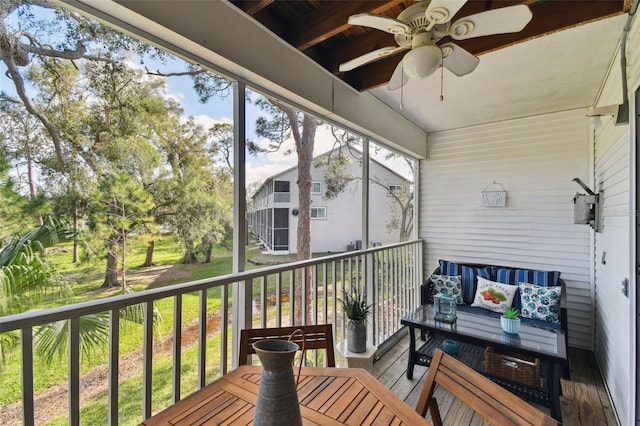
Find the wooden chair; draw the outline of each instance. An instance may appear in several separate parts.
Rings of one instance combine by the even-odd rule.
[[[433,396],[435,385],[439,385],[467,405],[492,424],[499,425],[559,425],[557,421],[459,361],[438,349],[434,354],[426,376],[426,380],[417,404],[416,411],[424,417],[428,408],[429,408],[434,426],[441,426],[442,422],[437,403]]]
[[[288,340],[294,330],[301,329],[305,335],[305,349],[326,349],[326,365],[329,367],[335,367],[335,360],[333,336],[331,323],[330,324],[315,325],[273,328],[251,329],[241,329],[240,344],[239,365],[247,365],[249,356],[256,353],[253,347],[253,343],[260,340],[269,339],[275,339]],[[302,336],[298,332],[291,340],[302,347]]]

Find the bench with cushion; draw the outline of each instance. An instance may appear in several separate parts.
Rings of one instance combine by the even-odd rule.
[[[421,289],[421,304],[433,303],[433,296],[440,291],[448,290],[449,295],[458,298],[457,310],[499,318],[504,308],[510,306],[521,311],[521,323],[551,329],[562,329],[567,343],[567,316],[565,283],[560,277],[560,272],[525,269],[495,265],[456,263],[440,259],[439,266],[427,278]],[[494,297],[482,289],[488,288],[499,295]]]

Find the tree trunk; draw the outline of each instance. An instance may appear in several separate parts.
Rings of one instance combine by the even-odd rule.
[[[110,240],[108,252],[107,257],[107,266],[105,275],[105,279],[102,285],[103,288],[110,288],[119,286],[120,284],[118,280],[118,264],[117,243],[114,239]]]
[[[184,254],[183,261],[182,263],[185,264],[193,264],[197,263],[197,257],[195,252],[193,251],[189,251]]]
[[[108,248],[106,273],[105,274],[105,279],[102,285],[103,288],[109,288],[119,286],[118,277],[118,250],[120,235],[121,235],[118,231],[109,236],[107,243]],[[112,201],[109,205],[109,213],[110,217],[115,217],[118,215],[117,206],[117,200],[112,196]],[[109,223],[110,219],[108,219]]]
[[[293,110],[287,112],[292,128],[298,156],[298,164],[297,169],[298,173],[299,203],[299,209],[297,235],[297,260],[311,259],[311,231],[310,227],[311,205],[311,188],[312,182],[311,171],[315,137],[318,121],[315,117],[304,113],[302,124],[302,135],[295,126],[295,114]],[[303,324],[303,314],[309,319],[312,302],[312,293],[311,289],[312,277],[311,268],[305,268],[298,271],[294,318],[295,324]],[[306,300],[303,300],[303,282],[305,286]],[[308,311],[302,311],[305,304]]]
[[[28,147],[26,157],[27,163],[27,167],[29,186],[30,198],[32,201],[36,200],[37,196],[36,178],[35,177],[34,162],[30,152],[29,153],[30,149]],[[44,219],[41,213],[38,213],[38,218],[39,224],[41,227],[44,223]]]
[[[209,264],[210,263],[211,263],[212,256],[213,244],[207,244],[207,247],[205,253],[205,257],[203,263]]]
[[[183,257],[183,264],[193,264],[197,263],[197,257],[195,249],[192,244],[188,244],[185,250],[185,253]]]
[[[77,234],[78,228],[78,214],[77,201],[74,201],[73,210],[73,229],[74,233],[73,242],[73,258],[72,263],[78,263],[79,259],[79,247]]]
[[[147,248],[145,262],[140,266],[143,267],[149,267],[153,266],[153,258],[155,241],[151,240]]]

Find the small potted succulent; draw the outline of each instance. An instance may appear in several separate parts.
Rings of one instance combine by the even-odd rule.
[[[366,352],[366,320],[372,309],[372,305],[367,305],[365,296],[363,290],[355,286],[351,291],[343,290],[343,297],[340,302],[348,319],[347,350],[354,353]]]
[[[518,334],[520,330],[520,311],[511,307],[505,310],[502,315],[500,319],[501,325],[504,332],[512,334]]]

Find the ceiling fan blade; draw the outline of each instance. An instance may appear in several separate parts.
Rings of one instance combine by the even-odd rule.
[[[496,34],[519,32],[529,23],[532,18],[532,13],[528,6],[524,5],[513,6],[495,9],[464,17],[454,22],[451,26],[449,33],[453,39],[459,40]]]
[[[405,72],[404,73],[403,61],[400,61],[393,73],[389,82],[388,87],[387,85],[388,90],[396,90],[404,86],[408,82],[409,78]]]
[[[402,47],[395,46],[397,47],[386,47],[369,52],[344,63],[340,64],[339,69],[340,72],[344,72],[352,70],[358,67],[368,63],[376,60],[381,57],[390,55],[406,48]]]
[[[459,46],[452,43],[447,43],[440,46],[443,52],[444,59],[443,60],[443,65],[453,73],[459,77],[467,74],[475,70],[479,62],[479,58]]]
[[[374,14],[364,13],[362,14],[353,15],[348,18],[348,24],[368,27],[394,34],[402,34],[409,33],[410,27],[405,23],[399,20],[390,17]]]
[[[468,0],[432,0],[425,11],[426,18],[430,23],[432,28],[436,24],[441,24],[451,20],[467,1]]]

